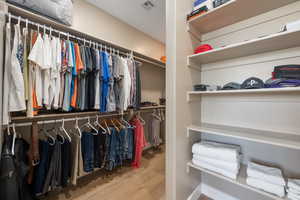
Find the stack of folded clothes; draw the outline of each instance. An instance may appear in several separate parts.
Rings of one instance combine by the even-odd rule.
[[[285,196],[285,184],[286,184],[281,171],[280,169],[272,167],[269,167],[252,162],[249,162],[247,170],[247,184],[251,186],[265,191],[278,196],[281,197]]]
[[[288,197],[289,199],[294,200],[300,200],[300,179],[288,179],[287,189]]]
[[[196,165],[203,168],[216,172],[232,179],[236,179],[239,172],[241,155],[240,154],[241,149],[240,146],[213,142],[209,141],[202,141],[202,142],[194,144],[192,148],[193,158],[192,162]]]

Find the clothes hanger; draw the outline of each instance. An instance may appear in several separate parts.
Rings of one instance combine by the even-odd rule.
[[[28,26],[29,22],[27,18],[25,21],[25,26],[26,30],[28,30]]]
[[[78,132],[79,137],[81,138],[82,137],[82,133],[80,127],[79,126],[78,119],[76,116],[75,128]]]
[[[21,16],[18,17],[18,21],[17,25],[20,26],[21,20]]]
[[[114,119],[115,122],[119,125],[120,129],[121,131],[121,129],[125,129],[127,127],[123,125],[119,119]]]
[[[52,27],[50,25],[49,35],[51,39],[52,37]]]
[[[120,132],[120,130],[114,122],[113,119],[110,119],[110,121],[114,127],[117,131],[118,132]]]
[[[87,127],[95,131],[96,133],[97,134],[92,133],[95,135],[99,134],[98,133],[98,131],[90,122],[90,118],[88,115],[88,119],[87,123],[84,124],[83,127]]]
[[[106,128],[108,134],[111,135],[111,131],[105,119],[103,121]]]
[[[66,135],[68,140],[70,141],[68,142],[71,142],[71,138],[67,131],[66,132],[65,125],[65,121],[66,120],[62,119],[62,125],[60,130]]]
[[[146,124],[145,120],[141,117],[140,112],[141,111],[138,111],[138,115],[137,115],[142,124],[142,125],[146,125]]]
[[[129,122],[124,119],[124,115],[122,115],[121,120],[121,121],[125,123],[128,128],[132,128],[132,126]]]
[[[11,25],[11,13],[9,13],[8,16],[8,24]]]
[[[40,132],[42,132],[45,136],[47,138],[47,142],[48,142],[50,146],[54,146],[56,141],[54,137],[50,134],[48,132],[44,127],[45,123],[44,121],[42,127],[40,130]],[[52,132],[54,129],[53,127]]]
[[[56,140],[62,144],[66,143],[65,142],[65,138],[61,133],[60,129],[57,125],[57,120],[55,120],[54,129],[53,127],[53,131],[55,134],[57,138],[59,136],[62,141]]]
[[[46,25],[43,25],[43,34],[45,38],[46,35]]]
[[[161,121],[161,117],[157,114],[156,115],[157,110],[155,108],[152,113],[152,116],[156,117],[157,119]]]
[[[12,126],[13,134],[12,149],[11,148],[12,155],[15,155],[14,149],[15,147],[15,142],[17,134],[15,129],[15,125],[13,122]]]
[[[104,131],[104,132],[101,133],[105,134],[107,133],[107,131],[99,122],[99,117],[100,116],[96,115],[96,121],[93,123]]]

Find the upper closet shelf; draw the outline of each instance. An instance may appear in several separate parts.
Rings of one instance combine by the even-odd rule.
[[[246,168],[247,170],[246,166],[242,165],[240,171],[240,173],[237,179],[238,180],[234,180],[226,177],[222,175],[217,173],[203,168],[195,165],[191,162],[190,161],[187,165],[188,172],[189,172],[189,168],[193,168],[200,171],[205,173],[216,177],[229,182],[235,184],[244,188],[252,191],[257,193],[274,200],[287,200],[287,198],[281,198],[269,193],[259,189],[253,187],[248,185],[246,181],[247,177]]]
[[[254,89],[249,89],[231,90],[227,90],[207,91],[188,91],[187,94],[187,102],[190,102],[196,100],[200,100],[198,99],[202,97],[200,96],[210,96],[215,95],[213,96],[230,95],[254,95],[261,94],[276,95],[280,94],[284,95],[289,94],[295,95],[293,94],[300,94],[300,87],[288,87],[284,88],[274,88]]]
[[[300,30],[296,31],[290,31],[282,32],[246,41],[211,50],[206,52],[188,56],[188,66],[195,67],[199,68],[201,64],[205,64],[212,63],[229,59],[237,58],[257,54],[290,48],[300,46]]]
[[[192,19],[188,23],[188,25],[193,28],[196,32],[200,34],[204,34],[221,28],[241,21],[261,14],[297,1],[298,0],[278,0],[274,1],[266,0],[232,0],[227,3],[221,6],[211,10],[204,14]]]
[[[202,123],[204,124],[198,125],[192,125],[187,128],[188,129],[187,133],[189,137],[191,131],[198,133],[203,133],[235,138],[250,141],[259,143],[272,145],[280,147],[288,148],[298,150],[300,150],[300,135],[296,133],[281,133],[277,131],[273,131],[261,130],[246,128],[236,127],[221,125]]]

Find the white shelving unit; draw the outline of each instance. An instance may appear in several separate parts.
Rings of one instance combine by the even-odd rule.
[[[206,52],[188,56],[188,61],[187,65],[191,67],[197,67],[199,68],[201,64],[205,64],[212,63],[229,59],[237,58],[257,54],[273,51],[285,49],[300,46],[300,30],[298,31],[290,31],[282,32],[251,40],[234,44],[219,48],[211,50]]]
[[[204,14],[199,16],[192,19],[188,22],[189,27],[193,27],[198,33],[204,34],[221,28],[241,21],[252,17],[286,5],[298,1],[296,0],[278,0],[270,2],[270,0],[253,0],[249,1],[241,0],[232,0],[217,8],[211,10]],[[231,15],[227,13],[235,13]]]
[[[198,126],[194,125],[188,126],[187,131],[187,136],[190,136],[191,132],[211,134],[221,136],[230,137],[234,138],[239,139],[266,144],[274,145],[279,147],[283,147],[293,149],[300,150],[300,134],[294,133],[284,133],[276,132],[276,130],[271,131],[265,130],[259,130],[247,128],[236,127],[220,125],[212,124],[206,124],[204,123]]]
[[[217,173],[206,169],[193,164],[194,163],[190,162],[187,165],[187,169],[189,173],[190,168],[192,168],[198,170],[199,170],[204,173],[209,174],[216,177],[229,182],[236,185],[240,186],[244,188],[252,191],[270,198],[274,200],[287,200],[287,198],[281,198],[279,197],[264,191],[258,189],[248,185],[246,182],[247,175],[246,172],[246,166],[242,165],[237,180],[232,180],[234,179],[229,178]]]
[[[300,87],[291,87],[287,88],[270,88],[241,90],[201,91],[187,91],[186,96],[188,102],[195,101],[202,105],[206,106],[200,115],[199,119],[213,123],[232,123],[233,126],[203,123],[199,124],[193,124],[187,127],[187,137],[190,138],[191,134],[199,135],[208,134],[215,136],[219,136],[226,139],[234,138],[240,140],[249,141],[247,150],[253,151],[253,158],[263,153],[258,150],[254,150],[250,144],[255,143],[270,145],[274,148],[281,148],[283,152],[288,151],[300,151],[300,132],[280,132],[270,126],[270,130],[264,130],[260,129],[259,124],[252,120],[252,116],[244,116],[238,111],[246,104],[237,104],[238,108],[233,107],[234,102],[230,102],[229,98],[245,99],[253,105],[259,105],[259,112],[264,112],[263,104],[273,103],[265,108],[271,110],[274,104],[279,102],[273,101],[256,101],[255,104],[251,101],[255,97],[267,99],[266,97],[273,99],[284,97],[280,103],[280,108],[273,113],[277,114],[281,111],[285,112],[285,106],[292,106],[296,104],[300,95]],[[255,59],[254,55],[270,52],[274,52],[274,55],[281,53],[276,51],[300,47],[300,30],[296,31],[286,31],[264,36],[218,48],[202,53],[187,56],[187,66],[193,68],[201,69],[202,65],[209,64],[208,68],[217,62],[226,61],[227,64],[231,59],[247,57],[246,59]],[[250,18],[287,5],[295,2],[298,0],[278,0],[270,2],[269,0],[231,0],[225,4],[204,14],[190,20],[187,24],[187,29],[191,36],[196,37],[201,40],[201,35],[206,34],[224,27],[248,19],[247,23],[252,20]],[[247,177],[245,164],[242,166],[237,180],[230,179],[222,175],[195,165],[191,162],[187,162],[187,172],[192,168],[236,185],[274,200],[286,200],[286,197],[281,198],[259,189],[247,185],[246,181]],[[207,117],[208,113],[213,115],[218,113],[210,113],[210,111],[226,112],[230,107],[235,109],[232,113],[236,114],[245,120],[249,120],[249,127],[238,127],[239,121],[234,118],[231,120],[224,120],[224,113],[217,117]],[[245,72],[240,69],[222,69],[217,72],[216,76],[220,78],[222,70],[224,70],[224,75],[223,81],[232,78],[229,72],[238,73],[252,74],[254,70],[245,69]],[[200,71],[202,79],[209,83],[213,83],[214,79],[213,66],[210,70]],[[258,68],[258,64],[255,69],[256,75],[266,76],[266,70]],[[288,6],[277,12],[294,9]],[[231,106],[224,110],[222,106],[226,105],[223,100]],[[255,18],[251,23],[247,24],[247,28],[252,25],[254,24]],[[240,37],[240,42],[247,33],[243,33]],[[292,101],[293,105],[288,105],[288,100]],[[278,17],[273,11],[270,15]],[[292,114],[299,117],[295,110]],[[217,103],[217,109],[211,109]],[[193,192],[197,194],[202,190]],[[211,101],[214,97],[217,101]],[[230,37],[224,39],[230,40]],[[266,160],[268,162],[274,159]],[[283,167],[283,170],[289,170]],[[278,158],[276,161],[281,162]],[[233,123],[237,121],[237,125]],[[217,37],[213,39],[215,41]]]

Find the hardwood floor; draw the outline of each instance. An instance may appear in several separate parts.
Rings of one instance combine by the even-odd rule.
[[[209,198],[203,195],[202,195],[199,200],[213,200]]]
[[[46,197],[47,200],[66,200],[70,199],[79,200],[121,200],[165,200],[165,153],[161,151],[155,151],[149,150],[144,156],[142,162],[142,167],[139,169],[133,169],[130,167],[124,167],[109,175],[105,174],[102,172],[96,172],[88,177],[84,177],[79,180],[79,184],[75,187],[66,188],[63,192],[53,193]]]

